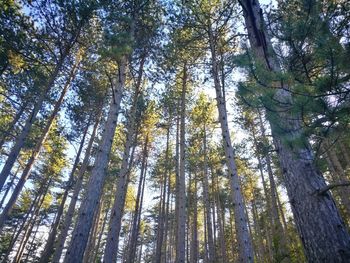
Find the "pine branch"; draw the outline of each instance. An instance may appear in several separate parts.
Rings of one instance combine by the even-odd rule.
[[[321,189],[317,190],[317,194],[320,195],[324,195],[327,191],[332,189],[336,187],[344,186],[348,186],[350,185],[350,181],[342,181],[344,182],[339,182],[327,185],[327,186]]]

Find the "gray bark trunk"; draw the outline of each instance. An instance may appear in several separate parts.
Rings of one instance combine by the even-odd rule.
[[[228,126],[227,115],[225,104],[219,78],[218,66],[214,41],[211,26],[209,26],[209,39],[211,51],[212,67],[212,73],[213,75],[216,94],[217,105],[219,114],[219,118],[223,140],[223,144],[225,152],[227,166],[229,171],[229,175],[234,211],[236,232],[238,244],[239,258],[239,262],[253,262],[254,256],[252,244],[247,222],[247,216],[244,209],[244,202],[241,190],[240,182],[234,158],[235,154],[233,149]]]
[[[157,237],[156,250],[154,263],[161,263],[161,261],[163,254],[163,246],[164,248],[163,240],[165,235],[164,232],[166,212],[166,194],[167,184],[169,169],[169,142],[170,130],[170,126],[167,126],[166,146],[165,159],[165,170],[163,180],[163,186],[162,190],[163,192],[160,212],[159,215],[157,234],[158,238]]]
[[[314,158],[311,148],[306,141],[303,146],[292,147],[283,142],[282,133],[289,133],[289,138],[302,139],[302,128],[299,116],[294,116],[289,109],[293,102],[288,87],[281,83],[281,88],[275,93],[275,99],[281,102],[274,111],[268,112],[272,133],[283,173],[285,183],[296,225],[303,244],[307,259],[311,262],[347,262],[350,257],[350,237],[340,216],[333,199],[329,192],[322,195],[317,194],[319,190],[324,188],[326,184],[324,179],[313,163]],[[251,46],[258,60],[265,65],[266,69],[276,73],[280,72],[280,68],[271,52],[272,47],[263,27],[263,23],[262,14],[258,0],[245,0],[240,3],[242,4],[245,21]]]
[[[75,172],[79,163],[81,153],[82,153],[83,148],[86,136],[89,126],[89,124],[87,124],[77,153],[76,156],[69,179],[68,180],[67,187],[64,191],[60,205],[56,214],[55,220],[54,221],[51,227],[51,230],[46,242],[45,246],[40,258],[39,263],[45,263],[51,256],[53,252],[54,246],[54,242],[56,237],[59,224],[61,220],[61,218],[63,214],[65,203],[67,199],[70,188],[69,186],[73,183],[74,177]]]
[[[106,175],[109,158],[110,153],[117,122],[121,99],[125,83],[126,71],[126,59],[123,57],[119,64],[117,87],[113,88],[113,97],[110,104],[110,108],[97,155],[95,160],[95,164],[89,181],[87,187],[86,195],[80,206],[77,222],[72,234],[72,240],[67,252],[65,259],[65,263],[71,263],[82,262],[84,251],[86,247],[90,230],[93,223],[94,213],[98,206]]]
[[[177,238],[176,249],[176,263],[185,263],[186,253],[185,247],[186,241],[186,230],[185,232],[186,224],[186,196],[185,173],[185,114],[186,96],[187,74],[187,66],[185,62],[183,69],[182,87],[181,100],[181,113],[180,136],[180,150],[179,154],[180,158],[179,170],[178,183],[178,191],[176,197],[178,201],[178,205],[177,226],[177,230],[176,234]]]
[[[6,181],[17,158],[24,144],[27,137],[31,130],[32,125],[35,121],[37,115],[42,107],[44,100],[54,84],[55,81],[58,76],[66,57],[67,57],[70,49],[66,49],[52,73],[46,85],[43,89],[35,103],[33,109],[29,115],[26,120],[23,128],[17,138],[12,148],[4,165],[0,174],[0,190],[2,189]]]
[[[128,255],[126,262],[130,263],[134,262],[136,254],[137,242],[138,237],[139,233],[139,228],[138,223],[141,217],[142,207],[142,202],[143,200],[141,198],[143,195],[145,183],[146,170],[147,166],[148,150],[148,136],[147,134],[144,145],[142,161],[140,175],[138,188],[136,200],[136,204],[134,214],[133,222],[131,230],[132,230],[131,235],[131,239],[130,239]]]
[[[141,61],[138,75],[138,79],[135,87],[135,91],[131,110],[129,120],[127,131],[127,136],[126,141],[121,168],[118,176],[117,189],[114,203],[112,208],[110,221],[109,223],[109,227],[103,261],[107,263],[109,262],[113,263],[117,260],[117,256],[119,243],[119,237],[124,209],[126,195],[128,183],[129,169],[129,160],[130,152],[131,148],[135,141],[134,137],[136,133],[136,115],[137,101],[140,93],[144,62],[145,56]]]
[[[208,170],[208,166],[207,145],[207,137],[206,126],[204,125],[203,147],[204,162],[204,166],[203,187],[203,198],[204,204],[206,208],[206,212],[205,214],[206,218],[208,246],[208,262],[211,263],[215,262],[215,253],[213,237],[212,225],[211,218],[211,212],[209,196]]]
[[[92,133],[90,137],[88,145],[85,151],[85,154],[82,165],[79,170],[78,174],[76,177],[76,182],[71,181],[72,185],[74,182],[73,192],[69,206],[65,217],[62,223],[61,228],[60,234],[58,236],[57,240],[54,245],[54,251],[52,259],[52,263],[58,263],[61,257],[62,252],[69,228],[73,219],[75,208],[81,188],[82,188],[83,180],[84,175],[88,166],[92,148],[95,139],[101,116],[99,116],[94,125]],[[102,108],[100,113],[102,113]]]
[[[77,60],[71,71],[62,91],[59,99],[55,104],[53,111],[50,116],[46,125],[45,126],[41,136],[37,142],[35,148],[32,153],[27,163],[17,184],[15,188],[0,217],[0,228],[2,228],[5,221],[11,212],[14,205],[29,176],[34,164],[38,157],[41,150],[42,146],[46,139],[48,135],[54,121],[60,109],[66,94],[75,76],[79,66],[81,60]]]

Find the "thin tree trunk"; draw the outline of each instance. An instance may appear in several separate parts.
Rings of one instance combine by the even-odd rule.
[[[167,171],[169,172],[167,182],[167,192],[166,209],[164,219],[164,243],[162,248],[160,249],[162,250],[161,254],[161,258],[160,263],[164,263],[167,262],[167,252],[169,245],[168,246],[169,241],[168,241],[169,221],[169,216],[170,202],[171,188],[171,184],[170,169],[168,163],[167,165]],[[168,131],[170,134],[170,124],[168,127]],[[169,147],[168,142],[168,137],[167,140],[167,147]],[[168,152],[169,148],[167,148],[167,150]]]
[[[307,259],[311,262],[346,262],[350,257],[350,237],[336,207],[334,200],[329,192],[322,195],[317,194],[319,190],[325,188],[326,184],[324,179],[313,163],[314,158],[311,147],[305,139],[303,146],[298,146],[294,149],[289,145],[283,142],[282,133],[289,134],[289,138],[303,139],[303,134],[301,122],[301,117],[293,115],[290,108],[293,104],[289,87],[281,82],[281,89],[276,90],[275,99],[281,103],[275,107],[275,111],[269,111],[267,116],[270,121],[271,128],[283,173],[286,187],[297,228],[305,250]],[[250,43],[255,55],[259,62],[264,64],[266,69],[278,74],[281,70],[276,60],[271,52],[272,46],[268,37],[265,32],[261,9],[258,0],[242,0],[240,3],[242,6]]]
[[[16,171],[13,175],[10,181],[9,183],[8,181],[8,185],[5,192],[2,197],[0,204],[0,208],[2,208],[3,205],[11,188],[14,184],[15,180],[20,169],[20,167],[18,167]]]
[[[87,124],[81,141],[78,150],[67,184],[68,186],[65,190],[63,194],[59,208],[58,208],[56,216],[54,221],[51,227],[51,230],[48,237],[43,251],[40,258],[39,262],[41,263],[45,263],[51,256],[53,252],[54,246],[54,242],[56,237],[59,224],[64,211],[64,207],[68,196],[69,191],[74,179],[74,175],[79,163],[81,152],[82,154],[83,147],[84,145],[87,132],[88,132],[89,124]]]
[[[348,151],[345,145],[341,142],[339,144],[340,149],[345,161],[345,169],[349,168],[350,166],[350,156]]]
[[[27,254],[24,260],[24,262],[28,262],[30,260],[28,260],[31,253],[32,252],[35,252],[35,250],[33,251],[33,248],[36,236],[38,232],[40,225],[40,224],[44,218],[45,216],[46,215],[42,215],[42,217],[38,220],[35,231],[34,230],[34,234],[30,234],[30,235],[28,239],[28,242],[30,237],[32,237],[32,239],[29,245],[29,248],[27,250]]]
[[[193,242],[192,249],[193,253],[192,251],[193,259],[189,262],[193,263],[197,263],[198,261],[198,216],[198,212],[197,201],[198,203],[197,196],[197,177],[195,173],[194,180],[193,202],[193,216],[192,235],[192,244]]]
[[[164,232],[166,207],[165,209],[166,203],[166,193],[169,169],[169,141],[170,131],[170,127],[168,124],[167,129],[166,142],[165,163],[165,170],[163,180],[163,186],[162,190],[163,192],[162,199],[162,203],[159,216],[158,224],[157,237],[158,235],[156,246],[155,260],[153,261],[156,263],[161,263],[161,259],[163,254],[163,246],[164,248],[163,240],[165,235]]]
[[[33,109],[27,118],[24,125],[13,146],[4,165],[0,174],[0,190],[2,189],[6,181],[17,158],[23,146],[28,135],[31,130],[32,125],[35,121],[38,113],[42,107],[44,101],[47,95],[53,86],[55,81],[57,78],[65,60],[68,55],[70,51],[70,47],[65,49],[53,71],[50,76],[48,81],[44,88],[35,102]]]
[[[336,156],[333,150],[329,148],[326,152],[326,158],[329,168],[331,172],[331,177],[332,183],[334,183],[341,182],[345,180],[345,176],[344,172],[341,167],[339,161]],[[335,188],[335,192],[340,198],[341,204],[344,208],[347,216],[350,216],[350,201],[349,190],[345,187],[340,187],[336,189]]]
[[[91,261],[94,251],[98,229],[100,225],[101,210],[103,209],[103,203],[101,198],[97,211],[97,212],[95,215],[94,223],[92,228],[90,232],[89,238],[86,250],[85,250],[83,259],[83,263],[88,263]]]
[[[98,262],[98,258],[99,250],[101,245],[102,237],[104,233],[107,222],[109,210],[110,210],[111,202],[112,201],[109,201],[106,208],[105,215],[104,213],[103,221],[100,233],[99,232],[98,240],[96,245],[95,254],[93,258],[95,262]]]
[[[187,75],[187,67],[186,62],[183,67],[182,87],[181,100],[181,113],[180,136],[180,160],[178,182],[178,191],[176,197],[178,200],[178,207],[177,226],[177,230],[176,237],[177,235],[176,252],[176,263],[185,263],[186,253],[185,247],[186,241],[186,230],[185,232],[186,224],[186,196],[185,173],[185,113],[186,97]]]
[[[76,203],[77,203],[79,194],[82,187],[84,175],[88,166],[92,148],[93,147],[93,143],[95,139],[101,116],[99,116],[95,122],[87,147],[85,151],[85,155],[82,164],[76,177],[76,182],[74,183],[74,178],[72,178],[71,184],[74,184],[73,188],[73,192],[71,200],[65,217],[63,221],[61,226],[60,233],[54,245],[54,250],[52,260],[52,262],[57,263],[60,261],[61,256],[64,245],[68,232],[70,226],[73,219]],[[65,193],[68,196],[69,189],[67,189]],[[62,200],[62,206],[64,207],[64,203]],[[101,107],[100,114],[103,112]],[[57,234],[57,228],[56,231]],[[52,249],[51,252],[52,254]]]
[[[42,134],[36,144],[35,148],[32,153],[13,192],[10,198],[2,212],[0,216],[0,228],[2,228],[5,221],[11,212],[14,205],[17,200],[19,195],[25,184],[30,174],[34,164],[38,157],[41,150],[42,146],[46,139],[48,135],[54,121],[60,109],[66,94],[75,76],[79,66],[81,60],[77,60],[74,65],[71,71],[62,91],[60,97],[56,103],[52,112],[43,130]]]
[[[137,102],[141,89],[142,80],[143,74],[143,69],[146,56],[143,56],[141,60],[138,72],[138,78],[136,82],[134,96],[128,124],[126,141],[121,168],[118,176],[117,189],[114,203],[112,208],[106,245],[103,259],[106,263],[110,262],[114,263],[117,259],[118,248],[119,244],[119,237],[124,209],[128,183],[129,173],[129,163],[130,151],[132,146],[135,142],[134,138],[136,131],[136,120]]]
[[[218,193],[217,196],[218,210],[217,208],[218,216],[218,220],[220,233],[219,234],[220,241],[221,257],[221,262],[224,263],[226,263],[225,262],[227,258],[226,253],[225,230],[224,232],[223,216],[224,210],[221,206],[221,202],[220,201]]]
[[[36,220],[39,215],[40,210],[45,199],[45,197],[47,193],[52,181],[52,177],[51,177],[44,187],[43,192],[39,194],[40,197],[38,205],[34,210],[32,216],[28,222],[27,226],[25,229],[23,237],[14,259],[13,262],[16,263],[20,262],[20,260],[24,251],[26,245],[36,221]]]
[[[89,181],[87,187],[86,195],[80,206],[77,222],[72,234],[72,240],[66,255],[65,260],[66,263],[75,263],[81,261],[87,244],[89,232],[93,223],[94,213],[98,205],[104,183],[107,173],[107,169],[111,148],[116,127],[121,99],[125,83],[126,71],[126,59],[123,57],[119,64],[118,74],[119,76],[117,86],[113,92],[113,97],[110,104],[110,108],[97,155],[95,159],[95,164]]]
[[[259,249],[255,252],[259,252],[257,258],[261,260],[261,262],[265,262],[267,259],[264,246],[263,239],[262,228],[259,221],[258,212],[255,201],[255,196],[253,196],[253,198],[251,202],[252,209],[251,209],[253,217],[254,230],[257,242],[258,243],[257,246]]]
[[[279,215],[276,195],[277,191],[277,188],[273,174],[272,167],[272,163],[269,151],[265,156],[266,163],[268,175],[270,186],[270,204],[272,224],[271,226],[272,234],[272,239],[273,257],[278,261],[282,261],[282,260],[290,257],[283,228]],[[267,138],[261,112],[258,109],[259,123],[260,129],[263,139],[267,140]]]
[[[136,200],[133,222],[131,230],[131,238],[129,243],[129,247],[128,256],[126,262],[130,263],[134,262],[136,254],[137,240],[139,232],[138,222],[141,216],[142,202],[141,197],[143,193],[144,189],[147,163],[148,153],[148,149],[149,137],[147,133],[145,141],[142,156],[142,162],[141,166],[139,182]]]
[[[6,253],[4,257],[4,262],[7,262],[7,260],[9,256],[11,251],[13,250],[14,246],[20,235],[23,230],[27,225],[28,222],[31,221],[33,214],[34,216],[34,211],[32,214],[33,209],[35,209],[38,207],[38,203],[39,203],[41,199],[41,195],[37,194],[34,199],[29,208],[28,211],[23,219],[23,221],[21,225],[20,223],[18,230],[16,227],[16,231],[15,231],[13,236],[12,236],[10,244],[7,249]],[[43,191],[40,188],[39,193]],[[42,185],[41,188],[43,187]]]
[[[215,258],[215,253],[212,228],[211,215],[210,210],[211,212],[209,196],[208,169],[207,145],[207,137],[206,126],[204,125],[203,147],[204,162],[204,166],[203,187],[203,198],[204,204],[206,208],[206,219],[207,225],[208,247],[208,262],[210,263],[214,263],[216,259]]]
[[[212,72],[214,80],[214,85],[216,93],[216,97],[222,134],[227,166],[229,170],[229,176],[234,209],[236,233],[238,242],[239,262],[253,262],[254,258],[252,243],[247,224],[247,216],[244,209],[244,201],[241,189],[240,182],[234,157],[234,152],[230,136],[228,124],[227,115],[225,104],[219,78],[218,65],[216,56],[216,52],[213,34],[211,26],[209,24],[209,39],[211,51],[212,67]]]

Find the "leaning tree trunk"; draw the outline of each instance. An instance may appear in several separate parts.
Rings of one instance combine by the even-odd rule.
[[[253,253],[253,249],[251,239],[248,228],[247,220],[247,216],[244,209],[244,202],[241,190],[240,182],[235,161],[234,158],[235,156],[231,140],[228,126],[227,115],[224,97],[219,79],[219,75],[214,38],[211,26],[209,26],[209,39],[211,51],[212,65],[212,72],[214,80],[214,88],[215,86],[217,105],[219,114],[219,118],[223,140],[223,146],[225,151],[226,161],[229,172],[229,176],[234,209],[235,225],[238,244],[239,258],[239,262],[253,262],[254,258]]]
[[[267,111],[267,117],[270,122],[272,133],[283,173],[285,183],[296,225],[303,244],[307,259],[311,262],[347,262],[350,257],[350,237],[336,207],[335,203],[329,191],[319,194],[326,186],[325,180],[314,164],[314,158],[312,150],[306,139],[303,145],[293,147],[285,143],[282,136],[287,134],[291,139],[302,140],[303,136],[301,117],[293,113],[290,109],[293,105],[292,95],[289,91],[289,87],[281,82],[281,88],[276,90],[274,100],[281,102],[276,105],[274,111]],[[262,14],[258,0],[245,0],[240,2],[243,8],[243,12],[246,25],[251,46],[258,62],[264,65],[267,70],[278,74],[281,70],[272,52],[272,46],[268,37],[265,32]]]
[[[51,227],[51,230],[48,237],[43,251],[40,258],[39,263],[45,263],[51,256],[53,252],[54,245],[54,241],[56,237],[58,228],[61,218],[63,214],[65,203],[67,199],[68,195],[70,189],[74,179],[74,175],[79,163],[81,153],[82,153],[83,148],[85,141],[86,135],[88,131],[89,127],[89,122],[86,126],[84,133],[83,131],[83,136],[78,149],[75,159],[68,181],[66,189],[65,189],[58,209],[56,215],[55,219]]]
[[[14,190],[0,217],[0,228],[2,228],[5,221],[9,215],[16,201],[30,174],[34,164],[38,157],[41,150],[42,146],[46,139],[57,115],[60,109],[66,94],[70,86],[70,85],[74,78],[78,69],[80,62],[78,58],[72,69],[62,91],[60,96],[58,100],[55,104],[53,111],[50,116],[48,121],[44,128],[42,134],[36,144],[35,148],[32,153]]]
[[[72,240],[67,252],[65,259],[66,263],[82,262],[84,251],[86,247],[90,230],[93,223],[94,215],[95,211],[98,206],[99,201],[106,176],[110,153],[117,122],[121,99],[125,83],[126,71],[126,58],[122,58],[120,62],[119,62],[117,87],[113,87],[113,94],[107,119],[95,161],[95,164],[89,181],[87,187],[86,195],[80,206],[77,222],[72,234]]]
[[[13,146],[4,165],[0,174],[0,190],[2,189],[6,181],[17,158],[25,142],[25,141],[31,130],[31,128],[36,119],[36,117],[42,106],[47,95],[53,86],[55,81],[57,78],[66,58],[69,54],[70,48],[66,48],[62,55],[61,55],[60,59],[51,74],[47,83],[43,88],[39,96],[35,102],[34,107],[27,118],[24,125]]]
[[[16,113],[13,119],[6,129],[5,133],[2,137],[0,141],[0,149],[2,149],[2,148],[5,143],[7,139],[8,135],[10,135],[13,130],[14,130],[15,126],[21,117],[28,104],[28,101],[27,101],[22,105],[21,105],[19,110]]]
[[[82,187],[84,175],[87,169],[89,163],[91,152],[99,124],[101,116],[99,116],[96,121],[94,125],[92,133],[90,137],[88,145],[85,151],[85,155],[82,164],[76,177],[76,181],[74,185],[71,200],[65,217],[60,228],[60,233],[54,246],[54,251],[52,261],[54,263],[58,263],[60,260],[65,241],[68,233],[69,228],[73,219],[74,212],[80,191]],[[101,105],[100,114],[102,113],[102,107]],[[68,196],[68,190],[67,193]]]

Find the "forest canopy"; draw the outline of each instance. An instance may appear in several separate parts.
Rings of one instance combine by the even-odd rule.
[[[0,262],[60,262],[151,263],[318,262],[348,262],[350,258],[350,76],[350,3],[345,0],[186,0],[35,0],[1,0],[0,5]]]

